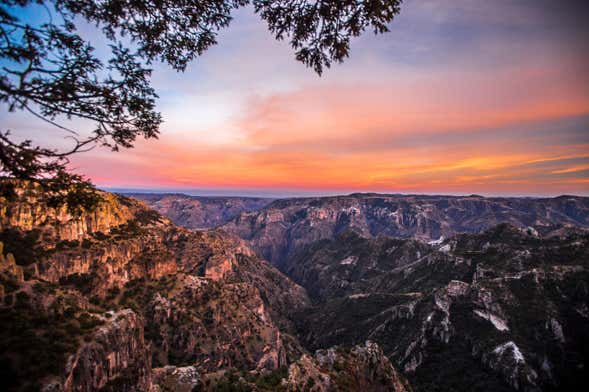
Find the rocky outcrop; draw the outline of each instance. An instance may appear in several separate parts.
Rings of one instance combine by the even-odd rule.
[[[104,297],[109,289],[120,288],[130,280],[143,278],[158,279],[162,276],[176,272],[178,267],[173,253],[169,251],[164,243],[165,231],[153,230],[137,237],[120,239],[110,238],[105,240],[93,241],[88,245],[55,251],[28,267],[32,275],[38,278],[53,282],[71,283],[79,278],[86,280],[85,287],[78,287],[100,297]]]
[[[283,384],[288,391],[298,391],[309,390],[321,392],[336,391],[384,391],[407,392],[412,390],[404,377],[399,374],[377,344],[367,341],[366,343],[349,349],[337,348],[332,348],[325,350],[318,350],[313,357],[306,355],[289,366],[288,377]]]
[[[153,369],[154,386],[151,392],[191,392],[202,388],[202,382],[200,374],[197,369],[193,366],[175,367],[177,366],[165,366],[165,367]]]
[[[255,369],[275,369],[286,364],[286,351],[283,344],[281,332],[273,323],[266,306],[256,288],[246,283],[224,284],[205,278],[188,275],[177,275],[173,279],[161,283],[159,289],[153,286],[132,288],[137,291],[134,298],[143,298],[146,302],[144,310],[149,326],[149,335],[154,344],[154,356],[156,364],[165,365],[178,365],[192,363],[199,372],[208,372],[223,368],[240,367]],[[124,296],[132,297],[123,292]]]
[[[0,274],[4,275],[8,275],[7,278],[12,279],[19,283],[24,281],[24,274],[22,266],[17,265],[13,253],[8,253],[4,256],[4,245],[0,240]]]
[[[389,391],[408,392],[412,391],[408,382],[392,365],[377,344],[369,341],[353,347],[333,347],[328,349],[316,351],[314,356],[306,353],[287,367],[282,367],[273,371],[260,371],[240,372],[236,370],[203,374],[196,389],[204,391],[211,391],[230,390],[263,392],[290,391],[294,392],[305,391],[325,392],[354,391]],[[182,384],[175,375],[176,368],[165,368],[165,390],[175,390],[181,388]],[[191,367],[188,373],[192,373]]]
[[[93,233],[106,233],[114,228],[127,223],[139,209],[143,208],[140,203],[132,201],[129,199],[123,200],[118,195],[102,192],[98,192],[102,200],[93,211],[83,211],[79,214],[73,216],[68,210],[67,206],[51,207],[40,201],[37,187],[32,186],[20,186],[15,188],[16,196],[10,200],[0,195],[0,231],[8,228],[26,231],[37,229],[42,229],[43,238],[45,242],[82,240],[89,237]]]
[[[54,384],[44,390],[49,391],[94,391],[102,389],[116,391],[124,390],[131,391],[148,391],[151,387],[151,355],[149,346],[145,341],[143,332],[144,323],[141,317],[130,309],[107,313],[108,317],[103,317],[104,325],[100,326],[80,348],[68,359],[61,387]]]
[[[132,193],[127,195],[139,200],[143,201],[156,211],[165,216],[170,218],[177,225],[192,229],[202,229],[213,228],[223,224],[234,218],[244,212],[250,212],[258,210],[269,204],[273,199],[266,198],[246,197],[218,197],[190,196],[182,194],[164,194]]]
[[[8,390],[40,389],[62,391],[111,390],[144,391],[152,387],[151,367],[176,366],[157,372],[157,379],[182,384],[191,365],[195,373],[221,371],[233,368],[268,371],[283,367],[303,350],[294,336],[291,314],[309,303],[305,291],[259,257],[240,239],[221,231],[197,232],[177,227],[140,203],[126,198],[105,193],[97,211],[82,211],[80,216],[68,216],[67,208],[55,210],[34,203],[34,194],[21,192],[16,199],[2,205],[2,224],[0,238],[6,240],[8,251],[25,256],[21,260],[2,256],[0,277],[6,309],[0,308],[3,323],[16,326],[4,330],[0,342],[5,353],[0,359],[10,361]],[[39,357],[40,366],[24,367],[24,356]],[[27,336],[32,345],[17,355],[20,346],[27,344]],[[36,351],[47,349],[51,359],[39,355]]]
[[[11,287],[10,299],[0,306],[0,321],[5,326],[0,333],[0,360],[5,366],[3,370],[3,387],[10,391],[38,390],[45,391],[82,391],[111,390],[143,391],[151,389],[151,358],[150,345],[144,339],[144,322],[141,316],[129,309],[103,312],[90,303],[78,292],[36,280],[6,281],[3,275],[0,280]]]

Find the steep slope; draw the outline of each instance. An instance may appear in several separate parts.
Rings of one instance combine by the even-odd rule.
[[[41,357],[38,371],[27,380],[56,390],[90,390],[126,387],[144,390],[151,385],[151,361],[155,366],[193,364],[202,372],[236,367],[250,369],[274,369],[286,364],[287,355],[300,356],[301,349],[296,340],[288,335],[292,328],[291,313],[308,304],[305,291],[257,256],[239,239],[219,231],[203,233],[178,228],[143,204],[124,197],[105,193],[97,210],[71,217],[65,209],[53,209],[35,200],[34,189],[20,189],[16,199],[1,199],[0,221],[2,225],[0,236],[5,245],[3,251],[12,253],[2,257],[3,320],[17,328],[3,331],[5,373],[12,379],[21,379],[19,362],[11,359],[20,352],[26,355],[39,348],[30,347],[23,352],[15,341],[20,332],[42,336],[50,332],[57,342],[59,354],[51,368],[48,357]],[[68,316],[85,314],[91,310],[96,316],[86,316],[112,326],[112,335],[102,327],[94,334],[69,325]],[[68,305],[30,317],[27,310],[32,304],[65,301]],[[27,385],[12,385],[17,390],[25,390]]]
[[[589,360],[589,341],[584,333],[589,326],[589,233],[572,230],[562,236],[540,238],[534,233],[504,224],[481,234],[458,236],[434,245],[419,244],[412,240],[368,239],[350,234],[314,245],[291,266],[293,277],[313,295],[316,303],[313,309],[300,314],[300,333],[309,348],[328,347],[336,343],[350,345],[370,339],[379,343],[393,362],[406,372],[415,390],[461,390],[465,391],[510,390],[573,390],[588,387],[589,381],[584,370]]]
[[[178,227],[139,201],[103,192],[98,210],[71,215],[66,208],[53,209],[35,198],[35,187],[19,188],[15,197],[0,197],[0,255],[0,319],[5,326],[0,333],[0,357],[3,385],[7,391],[41,390],[46,391],[148,391],[205,389],[222,390],[235,372],[240,371],[251,380],[249,390],[271,390],[287,382],[283,370],[306,352],[294,335],[294,315],[310,305],[306,291],[258,256],[239,238],[219,230],[193,231]],[[371,375],[371,364],[354,360],[359,375]],[[392,375],[389,362],[381,358],[385,378]],[[364,385],[384,381],[365,378]]]
[[[234,218],[244,212],[252,212],[260,209],[271,203],[274,199],[267,198],[245,197],[218,197],[190,196],[182,194],[131,193],[126,195],[145,202],[151,208],[163,215],[169,218],[177,225],[192,229],[201,229],[212,228],[223,224]]]
[[[149,346],[144,338],[144,320],[140,315],[129,309],[106,312],[91,303],[76,290],[37,280],[25,280],[21,275],[13,273],[14,268],[6,268],[6,264],[0,270],[0,282],[3,288],[0,309],[0,321],[4,327],[0,330],[0,349],[1,377],[5,390],[90,391],[106,388],[113,384],[124,386],[130,390],[148,390],[151,384],[151,358]]]
[[[284,367],[268,373],[258,374],[247,372],[227,372],[220,378],[215,379],[213,375],[197,380],[193,378],[191,385],[206,391],[212,391],[225,390],[229,391],[286,392],[312,391],[317,392],[357,391],[392,392],[412,392],[411,388],[405,377],[398,373],[376,343],[368,341],[353,347],[335,347],[325,350],[317,350],[314,355],[305,354],[288,367]],[[188,384],[180,378],[191,373],[190,369],[167,368],[162,372],[165,379],[168,390],[180,390]]]
[[[388,237],[379,237],[372,239],[367,239],[352,231],[348,231],[337,235],[334,239],[318,241],[286,260],[282,267],[283,271],[296,282],[304,286],[312,298],[319,301],[359,293],[381,290],[385,292],[391,292],[396,290],[392,276],[402,276],[411,265],[421,264],[448,259],[446,254],[425,243],[414,240],[397,239]]]
[[[395,369],[377,344],[368,341],[364,344],[356,346],[350,349],[332,348],[325,350],[318,350],[313,357],[306,355],[290,366],[288,377],[285,383],[286,390],[295,392],[309,389],[317,392],[343,391],[410,392],[411,388],[405,379]]]
[[[224,225],[223,229],[244,239],[265,258],[280,268],[287,259],[316,241],[324,239],[332,239],[341,232],[352,230],[365,237],[384,235],[399,238],[413,238],[427,242],[449,237],[457,233],[478,233],[502,223],[507,223],[520,228],[531,226],[544,233],[571,226],[589,228],[589,198],[566,196],[548,199],[516,198],[486,198],[478,196],[459,197],[449,196],[428,196],[360,194],[345,196],[277,200],[259,211],[244,213]]]

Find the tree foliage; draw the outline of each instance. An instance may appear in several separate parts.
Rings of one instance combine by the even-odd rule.
[[[320,74],[334,62],[341,62],[349,55],[351,39],[369,29],[376,33],[387,32],[387,25],[400,10],[400,0],[87,0],[0,0],[0,101],[11,111],[26,111],[66,133],[72,144],[70,148],[60,150],[34,145],[31,140],[17,141],[8,130],[0,130],[0,174],[41,183],[58,180],[58,189],[90,187],[89,181],[68,171],[68,157],[100,145],[116,150],[132,147],[137,137],[156,138],[162,119],[155,106],[157,96],[150,84],[151,65],[155,60],[167,63],[175,70],[184,71],[188,63],[216,43],[218,32],[230,24],[233,10],[251,4],[277,40],[289,40],[297,59]],[[105,60],[79,32],[79,23],[86,21],[96,26],[109,43],[110,54]],[[78,118],[95,125],[89,135],[67,127],[68,120]],[[26,20],[32,9],[47,16],[44,23],[33,23]]]

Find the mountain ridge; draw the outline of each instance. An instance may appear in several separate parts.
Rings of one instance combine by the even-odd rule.
[[[192,229],[205,229],[215,227],[223,224],[243,212],[254,211],[263,207],[275,200],[274,198],[252,197],[222,196],[191,196],[179,193],[168,193],[164,194],[152,193],[124,193],[124,195],[146,202],[150,207],[173,220],[175,224]]]
[[[416,390],[502,391],[519,390],[529,391],[558,390],[557,385],[571,387],[589,384],[575,369],[585,365],[587,344],[574,330],[589,327],[587,316],[574,316],[588,305],[589,278],[587,274],[589,219],[589,198],[568,196],[549,198],[487,198],[476,196],[385,196],[378,194],[355,194],[341,197],[279,199],[256,211],[242,213],[221,228],[240,237],[297,283],[306,288],[312,300],[312,307],[303,309],[296,317],[297,333],[310,351],[336,344],[351,345],[373,339],[407,376]],[[552,287],[565,293],[569,285],[587,288],[564,299],[551,293]],[[447,362],[466,369],[472,374],[466,378],[447,367]],[[563,361],[578,361],[568,369],[558,365]],[[543,325],[534,330],[535,337],[529,333],[529,325]],[[517,285],[518,280],[525,281],[526,289]],[[544,353],[540,341],[545,343],[548,351]],[[537,311],[526,311],[530,306]]]
[[[538,199],[429,196],[355,196],[276,200],[258,211],[242,213],[221,227],[225,230],[235,234],[244,239],[266,259],[280,267],[284,261],[300,248],[320,239],[331,238],[345,230],[353,230],[366,237],[382,235],[400,238],[413,238],[427,242],[434,241],[461,233],[478,233],[502,223],[509,223],[519,228],[532,227],[546,234],[570,227],[589,228],[589,197],[567,197]]]
[[[366,196],[297,201],[278,200],[255,211],[244,212],[220,227],[195,230],[179,227],[141,201],[104,192],[98,209],[71,216],[66,209],[44,206],[32,189],[0,202],[0,321],[8,327],[0,331],[0,364],[8,390],[79,391],[140,391],[199,390],[293,391],[306,390],[338,391],[355,389],[404,391],[457,390],[537,391],[589,385],[581,372],[588,360],[589,343],[581,332],[589,328],[589,233],[584,226],[587,200],[565,197],[529,207],[529,201],[517,199],[509,210],[516,220],[489,222],[490,228],[476,226],[490,216],[502,217],[503,206],[471,199],[457,203],[432,197],[439,205],[472,212],[473,232],[435,237],[436,231],[416,231],[417,227],[432,229],[434,223],[419,224],[415,215],[435,221],[435,209],[413,206],[406,199]],[[289,244],[277,268],[262,257],[264,240]],[[546,210],[561,221],[527,227],[528,218],[548,222]],[[400,229],[405,237],[389,235]],[[240,237],[241,230],[256,235]]]

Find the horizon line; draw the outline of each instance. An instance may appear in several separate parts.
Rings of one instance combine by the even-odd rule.
[[[308,198],[331,197],[358,195],[362,194],[367,195],[400,196],[436,196],[459,197],[504,198],[527,198],[534,199],[568,197],[584,198],[589,197],[589,193],[585,194],[564,193],[560,194],[521,194],[476,192],[455,193],[451,192],[400,192],[381,190],[347,190],[337,191],[311,190],[307,191],[283,189],[263,189],[217,188],[185,188],[163,187],[123,187],[97,186],[98,189],[109,192],[124,194],[178,194],[187,196],[202,197],[264,198],[273,199]]]

